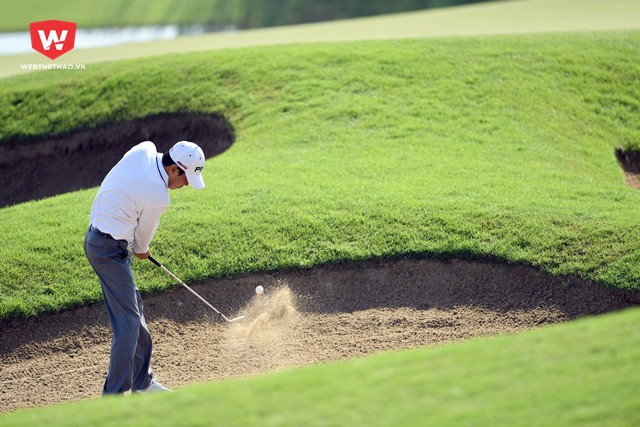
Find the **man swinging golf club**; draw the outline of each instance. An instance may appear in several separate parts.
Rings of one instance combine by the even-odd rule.
[[[158,153],[153,142],[145,141],[131,148],[105,177],[93,202],[90,215],[91,224],[86,234],[84,245],[85,254],[100,280],[106,308],[113,332],[109,368],[102,395],[123,393],[128,391],[141,392],[170,391],[155,379],[150,368],[152,342],[143,313],[143,306],[140,294],[134,282],[129,247],[137,258],[146,259],[150,256],[149,245],[158,227],[161,216],[170,203],[169,191],[188,185],[198,190],[205,187],[201,173],[205,163],[203,151],[196,144],[186,141],[177,142],[166,154]]]

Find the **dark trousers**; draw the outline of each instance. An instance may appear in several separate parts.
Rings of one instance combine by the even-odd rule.
[[[123,393],[129,390],[141,390],[148,386],[150,379],[150,362],[152,351],[152,343],[143,312],[143,306],[140,294],[134,282],[131,267],[131,257],[125,240],[116,240],[91,225],[85,237],[84,250],[87,258],[100,280],[106,308],[113,332],[111,347],[109,369],[103,390],[103,394]]]

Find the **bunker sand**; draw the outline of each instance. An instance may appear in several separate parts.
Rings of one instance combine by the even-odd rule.
[[[227,315],[246,315],[246,320],[229,325],[184,289],[143,296],[145,313],[154,342],[152,365],[160,382],[175,389],[191,384],[260,374],[279,369],[363,356],[383,351],[436,345],[475,337],[511,333],[620,309],[633,305],[623,293],[615,292],[572,278],[555,278],[529,267],[465,261],[402,260],[324,267],[305,271],[250,275],[228,280],[218,280],[192,285],[196,291]],[[111,332],[103,304],[96,304],[51,315],[0,324],[0,412],[99,397],[108,365]],[[253,291],[258,284],[264,286],[266,294],[259,296]]]

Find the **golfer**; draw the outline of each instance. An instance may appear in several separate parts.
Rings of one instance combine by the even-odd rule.
[[[186,141],[177,142],[166,154],[158,153],[153,142],[145,141],[131,148],[105,177],[93,202],[90,215],[91,222],[84,241],[84,251],[90,263],[100,280],[106,308],[113,332],[108,373],[103,389],[103,395],[124,393],[128,391],[141,392],[170,391],[154,378],[150,366],[152,342],[143,313],[143,306],[140,294],[134,282],[129,248],[138,259],[146,259],[150,256],[149,245],[158,227],[161,216],[168,206],[170,201],[169,191],[189,185],[197,190],[205,187],[201,173],[205,163],[203,151],[196,144]]]

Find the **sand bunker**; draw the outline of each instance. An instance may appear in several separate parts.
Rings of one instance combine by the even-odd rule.
[[[162,113],[148,117],[102,125],[96,128],[77,130],[71,134],[30,141],[24,140],[18,137],[0,144],[0,192],[0,207],[98,186],[109,171],[131,147],[145,140],[152,140],[160,152],[164,152],[179,140],[189,140],[199,144],[208,158],[222,153],[234,144],[235,136],[232,125],[221,114],[175,113]]]
[[[229,336],[235,336],[244,340],[270,340],[279,339],[282,334],[290,330],[293,324],[299,319],[299,315],[295,307],[294,297],[286,282],[281,282],[273,285],[267,294],[256,295],[249,305],[239,313],[246,318],[243,322],[235,323],[229,329]]]
[[[634,152],[628,152],[618,149],[615,152],[617,159],[624,172],[625,178],[625,182],[628,186],[640,189],[640,153]]]
[[[285,282],[271,284],[267,293],[253,297],[249,305],[241,310],[239,314],[245,316],[244,321],[230,324],[223,332],[220,350],[222,359],[227,360],[237,359],[239,365],[244,366],[242,369],[248,372],[260,368],[269,370],[304,363],[305,358],[290,350],[304,338],[300,335],[303,331],[300,327],[301,317],[295,306],[294,295]],[[250,366],[246,366],[248,360]]]
[[[435,345],[481,336],[512,333],[576,318],[620,309],[633,305],[624,295],[574,279],[554,278],[529,267],[462,261],[402,260],[369,263],[360,265],[325,267],[307,271],[252,275],[194,285],[195,290],[227,316],[243,315],[247,318],[240,323],[227,324],[185,289],[143,296],[146,316],[154,342],[152,365],[161,382],[175,390],[189,384],[259,374],[277,369],[363,356],[382,351]],[[99,397],[107,369],[111,332],[103,304],[98,304],[58,314],[0,324],[0,412],[24,408]],[[259,297],[254,291],[257,285],[265,286],[265,294]]]

